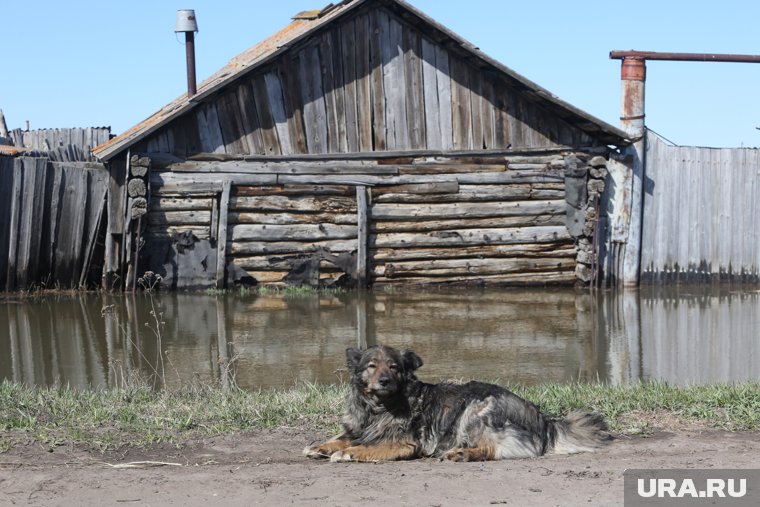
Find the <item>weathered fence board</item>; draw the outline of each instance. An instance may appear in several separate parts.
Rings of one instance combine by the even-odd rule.
[[[14,200],[13,195],[8,189],[12,189],[14,184],[14,176],[13,171],[14,159],[7,157],[0,157],[0,195],[4,196],[0,200],[0,291],[5,290],[9,263],[11,239],[10,237],[11,225],[10,217]],[[15,255],[13,258],[15,264]]]

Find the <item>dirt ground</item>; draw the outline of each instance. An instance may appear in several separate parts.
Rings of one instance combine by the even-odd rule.
[[[630,468],[760,468],[760,432],[733,433],[692,428],[656,432],[648,437],[619,437],[608,447],[599,453],[480,463],[449,463],[430,459],[372,464],[336,463],[309,460],[301,456],[302,447],[326,436],[292,429],[267,430],[203,440],[179,448],[170,446],[103,454],[65,446],[52,449],[35,444],[15,447],[0,455],[0,505],[60,505],[64,506],[139,505],[386,505],[440,506],[457,505],[510,505],[514,506],[623,505],[623,471]]]

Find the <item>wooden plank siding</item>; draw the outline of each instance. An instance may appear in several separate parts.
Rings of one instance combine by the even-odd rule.
[[[739,148],[710,148],[671,146],[651,132],[647,135],[646,168],[647,187],[645,187],[641,269],[642,283],[707,282],[726,281],[756,283],[760,280],[760,202],[756,197],[760,182],[760,150]]]
[[[539,97],[507,80],[496,71],[477,66],[457,47],[448,47],[420,28],[410,24],[384,7],[359,11],[329,26],[313,37],[295,45],[272,62],[236,81],[234,85],[205,99],[201,106],[141,141],[135,151],[172,153],[182,158],[200,152],[233,155],[270,155],[342,153],[436,149],[455,150],[588,146],[594,143],[590,136],[542,108]]]

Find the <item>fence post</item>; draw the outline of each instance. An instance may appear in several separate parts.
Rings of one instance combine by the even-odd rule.
[[[357,286],[362,289],[367,287],[367,270],[368,248],[368,203],[367,186],[356,186],[357,206],[357,219],[358,223],[357,234],[358,247],[357,252]]]

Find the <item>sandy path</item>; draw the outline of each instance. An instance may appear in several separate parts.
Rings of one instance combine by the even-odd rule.
[[[323,436],[284,429],[207,439],[179,449],[169,446],[104,455],[62,446],[50,451],[37,445],[20,446],[0,455],[0,505],[206,505],[423,505],[511,505],[515,506],[622,505],[623,471],[628,468],[760,468],[760,432],[730,433],[711,430],[690,430],[656,433],[650,438],[620,438],[600,453],[569,456],[551,456],[535,459],[479,463],[454,463],[425,460],[372,464],[334,464],[302,458],[300,452],[303,446]],[[114,468],[108,465],[148,460],[181,464],[138,468]]]

